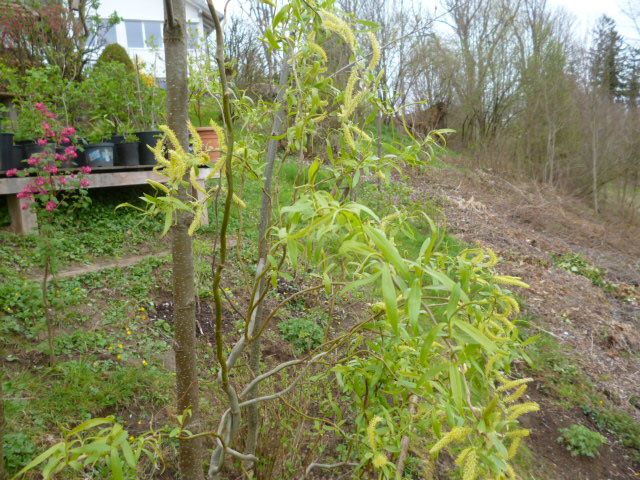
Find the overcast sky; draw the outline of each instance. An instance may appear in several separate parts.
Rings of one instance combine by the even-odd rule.
[[[631,22],[623,13],[624,6],[630,2],[640,2],[640,0],[548,0],[549,5],[562,7],[570,13],[576,18],[576,32],[579,37],[586,36],[591,30],[597,19],[600,15],[605,14],[611,17],[617,22],[620,33],[628,39],[632,41],[640,42],[638,35],[633,27]],[[247,4],[247,0],[231,0],[229,4],[229,8],[231,12],[240,12],[242,4]],[[432,11],[438,0],[414,0],[418,4],[422,4],[427,7]],[[217,7],[221,9],[224,7],[225,0],[213,0]]]

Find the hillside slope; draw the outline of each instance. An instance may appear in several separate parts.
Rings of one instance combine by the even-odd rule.
[[[526,333],[543,335],[535,353],[533,372],[537,388],[532,394],[543,406],[542,415],[531,419],[533,432],[530,444],[536,459],[544,458],[550,471],[540,478],[577,479],[638,478],[638,451],[621,447],[621,442],[637,449],[640,438],[640,338],[640,227],[615,224],[598,217],[579,201],[530,184],[514,184],[489,171],[470,171],[447,160],[447,167],[430,170],[426,175],[411,175],[417,201],[435,201],[442,206],[450,232],[465,242],[493,248],[501,258],[500,269],[505,273],[523,278],[532,287],[522,294],[526,314],[531,324]],[[582,423],[611,435],[609,445],[595,461],[571,458],[556,441],[558,429],[572,423]],[[558,256],[577,253],[606,271],[604,288],[595,284],[589,279],[556,266]],[[605,411],[621,411],[622,421],[603,420],[598,407]]]

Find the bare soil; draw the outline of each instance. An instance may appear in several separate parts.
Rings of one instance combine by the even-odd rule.
[[[640,227],[597,215],[580,200],[563,195],[554,189],[504,180],[495,172],[460,168],[454,166],[410,175],[416,201],[436,201],[444,210],[450,233],[469,243],[491,248],[501,257],[500,272],[523,278],[532,288],[520,292],[538,328],[552,335],[578,353],[581,366],[596,386],[619,407],[640,420],[640,288]],[[589,424],[583,413],[563,410],[539,392],[537,400],[543,404],[542,414],[529,417],[533,433],[530,444],[535,456],[545,459],[553,473],[551,479],[607,479],[638,478],[638,466],[633,466],[626,449],[611,443],[599,458],[586,460],[573,458],[556,443],[557,429],[572,423]],[[593,265],[606,269],[607,280],[618,285],[615,293],[608,293],[587,279],[554,266],[552,255],[581,252]]]

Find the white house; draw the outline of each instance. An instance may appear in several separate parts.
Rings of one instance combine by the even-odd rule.
[[[165,77],[163,40],[164,0],[101,0],[98,10],[98,15],[105,20],[115,12],[123,20],[114,26],[104,35],[104,44],[118,43],[126,49],[132,59],[138,58],[145,64],[146,70],[161,78]],[[194,47],[200,39],[206,38],[213,29],[213,21],[206,0],[186,0],[186,12],[187,20],[190,26],[190,48]]]

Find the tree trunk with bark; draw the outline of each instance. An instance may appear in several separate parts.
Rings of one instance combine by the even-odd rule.
[[[266,288],[266,284],[264,271],[267,267],[269,250],[268,232],[272,225],[272,216],[273,174],[279,143],[276,139],[284,133],[286,112],[284,104],[289,73],[288,57],[282,63],[279,81],[279,91],[277,97],[278,110],[275,115],[272,126],[272,136],[268,143],[260,217],[258,239],[258,250],[259,258],[256,273],[256,281],[258,286],[254,300],[259,302],[254,311],[254,315],[250,324],[250,332],[252,336],[261,328],[264,318],[264,302],[260,301],[261,292]],[[258,441],[260,422],[259,406],[255,404],[249,405],[248,426],[246,449],[247,453],[255,454]],[[261,341],[257,337],[252,343],[249,356],[249,365],[255,377],[259,374],[261,355]],[[247,399],[254,398],[256,391],[251,391]]]
[[[7,478],[4,462],[4,453],[3,449],[4,441],[5,424],[4,409],[4,399],[3,394],[2,383],[4,380],[4,372],[0,369],[0,480],[6,480]]]
[[[199,429],[199,391],[197,371],[195,324],[196,312],[193,250],[192,239],[187,232],[191,221],[191,214],[178,211],[176,225],[172,228],[173,292],[175,327],[174,346],[176,370],[177,413],[182,414],[189,409],[191,414],[184,426],[196,434]],[[175,133],[183,148],[187,149],[189,142],[188,126],[187,29],[185,4],[184,0],[165,0],[164,46],[165,50],[167,90],[167,113],[168,125]],[[204,478],[201,443],[199,439],[181,439],[179,450],[179,467],[183,480],[200,480]],[[180,195],[185,198],[188,192],[184,190]]]

